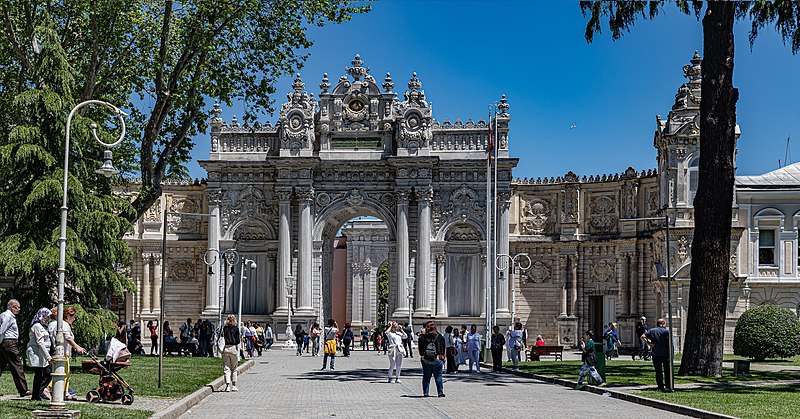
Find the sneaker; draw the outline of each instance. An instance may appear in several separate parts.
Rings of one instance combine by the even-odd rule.
[[[599,384],[597,385],[600,387],[605,387],[607,386],[607,382],[604,381]]]
[[[322,371],[326,370],[326,367],[322,367],[321,370]]]
[[[238,392],[238,388],[234,385],[233,387],[232,385],[231,391],[236,392]]]
[[[392,383],[393,381],[390,377],[388,380],[388,383]]]
[[[402,382],[398,379],[398,380],[393,381],[396,383],[400,383]]]
[[[73,389],[68,389],[68,395],[73,396],[74,396],[78,393],[72,390]],[[26,394],[26,395],[30,395],[32,394],[30,390],[28,390]]]
[[[224,388],[224,392],[231,392],[231,387],[230,385],[226,385],[225,390]]]
[[[439,393],[438,397],[442,398],[447,396],[444,394],[440,394]]]
[[[332,366],[329,368],[332,370],[336,369]]]
[[[586,385],[583,383],[578,383],[576,386],[576,390],[579,390],[585,387]]]

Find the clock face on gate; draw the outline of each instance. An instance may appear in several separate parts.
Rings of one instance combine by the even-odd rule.
[[[359,113],[365,110],[365,103],[360,99],[355,98],[349,101],[348,105],[348,109],[353,112],[355,113]]]

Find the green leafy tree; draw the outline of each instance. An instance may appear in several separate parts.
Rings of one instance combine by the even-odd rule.
[[[73,93],[75,82],[65,52],[61,46],[52,21],[43,20],[34,30],[37,51],[28,64],[23,88],[1,91],[2,100],[7,103],[0,133],[0,217],[0,273],[15,278],[15,291],[6,295],[22,301],[26,319],[40,307],[52,307],[55,301],[59,252],[58,242],[61,213],[64,141],[66,116],[75,104]],[[130,252],[122,237],[131,227],[123,215],[135,214],[127,200],[111,195],[109,181],[93,172],[101,163],[95,158],[100,152],[99,146],[90,135],[91,113],[73,120],[70,153],[66,262],[68,285],[65,289],[66,301],[99,307],[108,295],[120,294],[134,285],[118,267],[129,264]]]
[[[387,314],[389,297],[389,272],[388,263],[385,263],[380,266],[377,274],[378,284],[378,309],[377,313],[378,319],[377,318],[378,323],[383,323],[388,318]]]
[[[795,55],[800,48],[800,2],[793,1],[757,2],[707,1],[674,1],[680,11],[702,18],[703,36],[703,52],[700,118],[700,157],[698,190],[694,201],[695,215],[695,228],[691,254],[692,258],[690,294],[682,361],[679,373],[683,375],[717,376],[721,374],[729,268],[731,223],[734,179],[734,163],[737,90],[733,85],[734,56],[735,50],[733,27],[737,19],[751,20],[750,43],[752,47],[760,29],[773,24]],[[583,1],[579,6],[588,19],[585,36],[590,43],[601,30],[603,20],[607,18],[613,40],[618,39],[634,25],[637,19],[654,19],[662,9],[664,1],[619,1],[591,2]]]

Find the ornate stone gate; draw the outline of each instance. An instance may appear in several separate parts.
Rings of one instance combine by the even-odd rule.
[[[209,223],[208,248],[237,248],[260,265],[244,286],[244,312],[256,318],[265,317],[276,321],[287,316],[288,302],[283,279],[290,275],[297,277],[293,303],[293,318],[310,320],[319,316],[320,307],[327,318],[333,304],[349,304],[330,300],[333,238],[346,221],[363,214],[382,219],[388,230],[388,254],[390,277],[390,311],[393,318],[406,318],[409,310],[404,277],[416,276],[414,316],[422,318],[483,317],[485,262],[481,257],[486,241],[486,151],[489,141],[489,122],[436,121],[416,73],[412,75],[401,98],[393,91],[395,84],[388,72],[380,86],[358,55],[335,84],[324,74],[317,99],[309,92],[298,74],[281,109],[278,124],[240,125],[234,116],[227,124],[216,104],[211,122],[211,158],[200,163],[208,172],[208,209],[221,217]],[[499,252],[507,251],[511,172],[518,160],[508,158],[508,105],[503,97],[497,119],[499,156],[498,182],[501,200],[498,205]],[[499,291],[499,316],[508,315],[508,291]],[[218,287],[219,275],[209,275],[207,289]],[[215,307],[214,292],[208,292],[206,307],[211,312]],[[230,296],[239,291],[235,285],[227,288]]]

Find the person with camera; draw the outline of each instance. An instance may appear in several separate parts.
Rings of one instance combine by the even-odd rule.
[[[399,378],[404,355],[403,346],[404,342],[407,338],[404,328],[396,322],[390,322],[388,328],[383,332],[388,342],[388,357],[389,361],[388,382],[391,384],[393,372],[395,377],[394,380],[395,383],[400,383]]]
[[[419,351],[423,372],[422,384],[424,397],[429,397],[430,379],[434,377],[437,389],[438,397],[444,397],[442,373],[445,356],[445,342],[443,337],[438,332],[434,321],[428,321],[425,325],[425,333],[420,336],[418,342]]]

